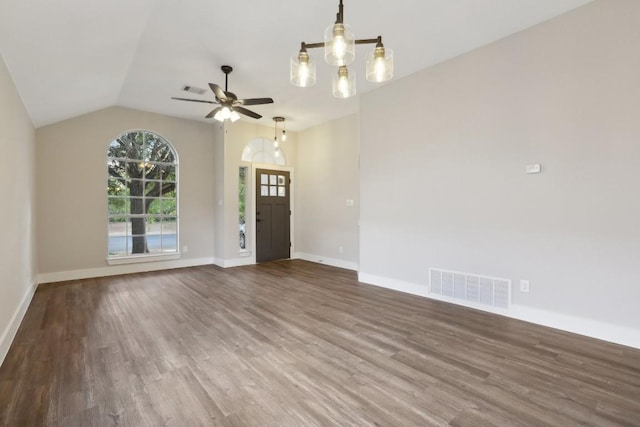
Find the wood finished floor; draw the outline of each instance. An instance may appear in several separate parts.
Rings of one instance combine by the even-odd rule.
[[[223,270],[210,266],[69,282],[39,287],[0,372],[0,426],[216,426],[485,426],[621,426],[640,425],[640,351],[484,313],[358,283],[354,272],[296,260]]]

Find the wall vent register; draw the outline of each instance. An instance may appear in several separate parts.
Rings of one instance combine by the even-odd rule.
[[[511,281],[507,279],[486,276],[431,268],[429,271],[429,293],[460,301],[505,309],[509,308],[511,301]]]

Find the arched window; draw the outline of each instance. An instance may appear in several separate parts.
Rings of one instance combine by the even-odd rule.
[[[136,256],[167,254],[178,254],[178,214],[177,193],[178,185],[177,154],[169,142],[160,136],[149,131],[133,130],[122,135],[110,143],[107,157],[108,181],[107,191],[108,203],[108,259]]]
[[[242,155],[242,160],[249,162],[256,163],[273,164],[282,166],[286,165],[286,158],[281,148],[276,146],[273,140],[262,138],[258,138],[248,142],[245,146]]]

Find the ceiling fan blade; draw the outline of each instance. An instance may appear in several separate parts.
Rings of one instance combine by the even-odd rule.
[[[217,107],[204,117],[208,119],[214,117],[215,114],[223,108],[224,107]]]
[[[239,106],[240,105],[254,105],[269,104],[274,102],[275,101],[271,98],[253,98],[249,99],[243,99],[237,100]]]
[[[238,112],[245,115],[256,119],[260,119],[262,116],[252,111],[247,109],[240,106],[235,106],[232,108]]]
[[[211,101],[205,100],[190,99],[186,98],[173,97],[170,99],[178,100],[194,102],[207,103],[211,104],[215,104],[216,103]]]
[[[209,83],[209,86],[214,93],[217,99],[221,101],[225,101],[227,100],[227,96],[220,86],[219,86],[215,84]]]

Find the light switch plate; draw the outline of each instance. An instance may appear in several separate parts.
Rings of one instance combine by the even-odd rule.
[[[534,174],[541,173],[541,165],[539,164],[527,164],[525,168],[527,174]]]

